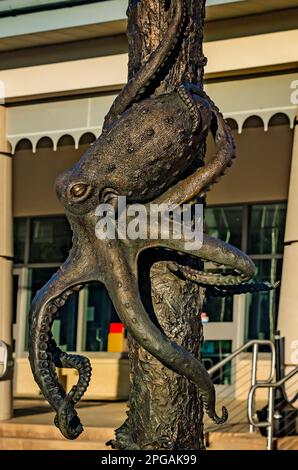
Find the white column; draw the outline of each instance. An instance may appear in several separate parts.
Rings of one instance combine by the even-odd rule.
[[[298,122],[296,118],[296,123],[294,131],[294,137],[290,178],[287,215],[285,237],[285,245],[283,266],[281,290],[278,321],[278,327],[285,338],[286,344],[286,356],[285,360],[287,365],[298,364]]]
[[[235,325],[235,342],[233,345],[233,351],[238,348],[244,345],[245,341],[245,336],[246,324],[245,326],[246,318],[246,303],[247,299],[245,294],[234,296],[233,307],[233,322]]]
[[[13,263],[12,259],[13,255],[13,228],[12,205],[12,158],[8,151],[8,147],[6,139],[6,108],[0,105],[0,339],[6,343],[12,351],[12,315],[13,293],[13,282],[12,271]],[[0,420],[5,420],[11,418],[12,414],[12,380],[10,378],[4,381],[0,381]]]

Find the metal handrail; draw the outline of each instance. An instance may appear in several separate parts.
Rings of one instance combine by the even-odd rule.
[[[259,349],[259,346],[268,346],[271,351],[271,366],[270,375],[267,380],[263,380],[262,383],[268,383],[272,382],[275,378],[276,358],[276,352],[275,345],[272,341],[268,340],[261,340],[255,339],[251,340],[236,350],[227,357],[212,367],[206,372],[211,376],[225,365],[230,362],[241,353],[247,350],[252,347],[253,349],[252,360],[252,364],[251,387],[255,386],[257,382],[257,365]],[[249,432],[253,433],[255,429],[251,421],[249,427]]]
[[[248,397],[248,418],[252,426],[258,428],[267,427],[267,450],[273,450],[274,416],[274,411],[275,389],[280,387],[284,384],[295,375],[298,373],[298,367],[296,367],[279,381],[274,383],[262,382],[257,383],[251,387]],[[253,419],[254,409],[254,397],[255,393],[258,388],[269,388],[268,420],[263,422],[257,422]]]
[[[211,376],[225,365],[230,362],[241,353],[252,347],[253,347],[253,375],[256,381],[256,365],[259,345],[267,345],[271,350],[272,360],[271,365],[271,369],[269,378],[262,382],[270,382],[274,379],[275,375],[276,354],[275,347],[274,343],[269,340],[251,340],[243,345],[221,361],[209,369],[208,370],[208,374]]]

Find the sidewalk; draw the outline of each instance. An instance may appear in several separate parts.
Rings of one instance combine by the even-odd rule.
[[[44,400],[29,400],[19,399],[14,401],[14,416],[10,421],[0,422],[0,450],[108,450],[105,443],[114,437],[114,430],[122,424],[126,418],[126,402],[96,402],[88,401],[80,403],[77,408],[85,430],[76,441],[67,441],[53,424],[54,413]],[[252,449],[266,450],[266,439],[257,432],[251,435],[247,431],[247,424],[243,423],[245,431],[238,429],[232,422],[226,429],[217,427],[209,433],[208,438],[209,445],[208,450],[239,450]],[[298,436],[293,436],[278,439],[278,450],[298,450]]]
[[[114,429],[120,426],[126,419],[126,402],[90,401],[82,401],[76,408],[80,417],[80,419],[84,427],[95,427],[112,428]],[[14,416],[9,422],[13,424],[32,424],[53,425],[54,418],[55,414],[45,400],[18,399],[14,399]]]

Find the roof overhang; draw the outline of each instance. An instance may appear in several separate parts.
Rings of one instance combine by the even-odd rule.
[[[46,137],[52,139],[54,151],[59,145],[59,140],[66,135],[71,135],[77,148],[83,134],[91,132],[96,136],[100,133],[105,114],[107,113],[116,95],[111,93],[91,98],[83,98],[65,101],[57,101],[19,106],[8,108],[8,140],[14,152],[18,142],[25,138],[30,140],[34,153],[41,138]],[[273,116],[281,113],[287,117],[290,127],[294,126],[295,117],[297,116],[298,74],[283,74],[268,77],[250,78],[237,81],[227,81],[207,84],[206,91],[221,109],[225,117],[237,122],[238,132],[241,133],[246,120],[255,115],[262,120],[265,132],[267,131]]]
[[[126,16],[127,0],[109,0],[93,2],[86,0],[83,5],[79,0],[50,1],[24,0],[2,0],[0,10],[0,50],[19,49],[39,45],[54,44],[98,37],[122,34],[126,31]],[[257,0],[207,0],[207,21],[211,21],[257,14],[290,8],[298,7],[298,0],[273,0],[265,2]],[[35,4],[39,4],[39,9],[33,10]],[[8,15],[1,18],[1,13]],[[59,9],[52,6],[60,5]],[[45,10],[40,9],[44,5]]]
[[[7,103],[11,103],[70,95],[88,94],[114,90],[119,90],[127,80],[127,54],[116,54],[114,55],[106,56],[19,68],[0,71],[0,81],[3,86],[3,98]],[[258,35],[240,38],[208,42],[204,44],[204,53],[209,59],[205,70],[207,79],[219,79],[264,72],[298,70],[297,52],[298,36],[298,29],[296,30]]]

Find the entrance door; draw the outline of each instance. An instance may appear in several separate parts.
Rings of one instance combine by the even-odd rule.
[[[202,350],[202,356],[205,367],[209,369],[221,361],[239,347],[243,345],[244,337],[245,311],[245,295],[224,299],[216,298],[207,300],[202,316],[204,332],[204,342]],[[212,379],[216,386],[221,398],[234,395],[236,374],[235,362],[233,361],[214,374]],[[218,312],[218,318],[212,318],[212,311]]]

